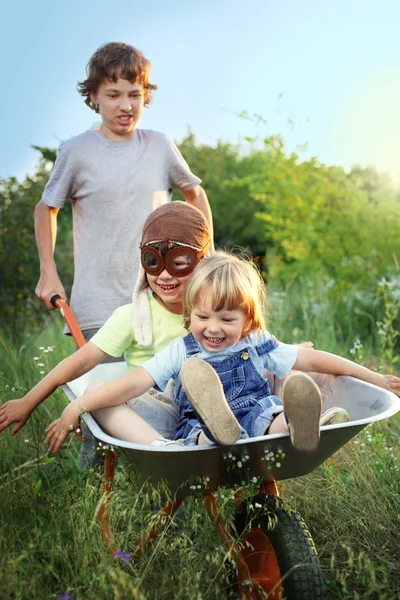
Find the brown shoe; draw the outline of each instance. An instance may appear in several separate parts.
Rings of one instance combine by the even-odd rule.
[[[239,439],[241,432],[240,426],[229,406],[225,396],[222,384],[215,370],[205,361],[196,357],[193,357],[186,360],[183,364],[180,372],[182,381],[183,388],[201,423],[203,423],[217,443],[223,445],[230,445],[235,443]]]
[[[300,451],[307,452],[314,451],[318,445],[320,436],[319,432],[322,401],[320,390],[311,377],[304,373],[300,372],[296,372],[289,375],[284,383],[282,393],[282,401],[292,443],[294,448]]]

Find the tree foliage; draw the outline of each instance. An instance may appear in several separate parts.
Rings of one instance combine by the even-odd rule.
[[[211,205],[214,219],[216,247],[240,246],[249,249],[258,260],[265,276],[274,286],[287,285],[299,278],[314,278],[317,273],[336,291],[338,301],[351,289],[356,289],[364,299],[379,278],[388,274],[400,256],[400,238],[397,231],[400,218],[400,196],[392,186],[389,179],[372,168],[354,167],[348,175],[341,167],[322,165],[315,157],[304,161],[299,153],[286,153],[282,138],[278,135],[257,139],[248,139],[236,145],[220,141],[214,146],[198,144],[190,131],[180,145],[180,149],[193,171],[201,177]],[[33,294],[39,275],[39,268],[33,228],[34,207],[40,198],[56,154],[54,149],[34,147],[41,152],[36,172],[20,183],[13,177],[0,181],[0,252],[1,256],[0,325],[10,331],[16,340],[25,327],[37,326],[46,316],[46,311]],[[73,277],[71,208],[60,212],[56,253],[56,260],[60,276],[68,291]]]
[[[39,277],[39,264],[34,235],[34,209],[41,196],[55,159],[56,151],[46,148],[35,147],[41,154],[34,176],[27,176],[21,184],[13,177],[0,180],[0,327],[11,335],[17,342],[26,328],[37,328],[46,318],[46,310],[36,298],[34,291]],[[71,223],[69,215],[66,219],[60,219],[57,246],[57,261],[68,282],[72,277],[72,250],[70,236]]]

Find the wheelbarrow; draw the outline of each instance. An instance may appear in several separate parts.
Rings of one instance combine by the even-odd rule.
[[[133,473],[138,486],[167,484],[172,498],[160,512],[151,530],[144,535],[129,557],[132,562],[140,558],[154,537],[158,534],[188,496],[201,495],[211,519],[237,566],[237,585],[239,597],[254,600],[265,598],[276,600],[283,597],[289,600],[318,600],[323,597],[323,586],[316,548],[306,525],[300,514],[279,497],[276,481],[302,476],[314,470],[370,423],[390,418],[400,410],[400,399],[391,392],[348,376],[335,376],[316,373],[312,375],[322,392],[324,411],[334,406],[345,408],[350,415],[350,422],[321,427],[320,441],[316,451],[302,454],[293,447],[288,434],[266,435],[238,441],[232,447],[213,445],[193,447],[156,447],[131,443],[117,439],[107,434],[89,413],[82,416],[91,433],[106,448],[99,516],[103,540],[115,556],[119,555],[110,526],[111,501],[116,464],[118,457]],[[82,395],[89,383],[96,379],[111,380],[127,372],[125,362],[100,364],[85,375],[61,386],[71,401]],[[213,494],[220,486],[234,489],[235,505],[234,525],[229,528],[221,515],[221,509]],[[78,347],[86,343],[69,307],[62,299],[56,297],[51,300],[60,310]],[[257,489],[251,501],[244,499],[243,484],[255,481]]]

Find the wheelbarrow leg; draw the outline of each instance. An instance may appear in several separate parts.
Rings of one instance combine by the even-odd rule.
[[[112,510],[110,499],[113,487],[117,457],[114,452],[107,450],[105,457],[105,465],[102,483],[99,517],[101,528],[102,539],[112,554],[119,556],[119,552],[114,542],[114,539],[110,524],[110,519]],[[159,534],[167,522],[179,508],[183,500],[179,498],[174,500],[170,500],[160,512],[151,530],[143,536],[135,549],[129,556],[129,561],[133,561],[138,560],[153,538]]]
[[[238,574],[238,579],[240,582],[244,582],[243,590],[251,592],[252,590],[252,580],[248,565],[241,554],[241,549],[235,537],[230,532],[225,522],[221,516],[221,510],[213,495],[207,493],[204,497],[204,503],[211,519],[226,547],[230,553],[237,566]],[[241,595],[242,598],[251,598],[251,596]]]
[[[114,541],[110,524],[111,508],[110,498],[113,487],[117,457],[115,453],[110,450],[107,450],[105,456],[105,464],[102,482],[99,516],[99,520],[101,525],[101,534],[104,542],[113,555],[117,550]]]
[[[150,543],[162,530],[178,509],[183,501],[183,498],[177,498],[169,501],[159,513],[155,522],[151,530],[142,537],[139,543],[131,555],[131,560],[134,561],[138,560]]]

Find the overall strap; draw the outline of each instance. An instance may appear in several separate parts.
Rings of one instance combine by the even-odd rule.
[[[197,354],[201,351],[200,350],[196,341],[192,334],[191,333],[186,336],[183,339],[185,346],[186,353],[187,357],[188,358]]]

